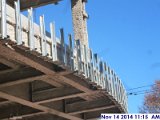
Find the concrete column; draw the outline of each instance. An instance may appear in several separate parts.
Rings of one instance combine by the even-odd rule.
[[[86,45],[86,47],[90,46],[88,44],[88,39],[87,24],[87,20],[88,16],[85,10],[85,8],[86,0],[71,0],[72,14],[73,23],[74,35],[75,40],[80,40],[83,45]]]

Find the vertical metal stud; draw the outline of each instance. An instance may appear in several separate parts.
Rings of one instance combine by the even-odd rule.
[[[74,43],[73,54],[73,61],[74,67],[74,71],[77,71],[78,69],[77,65],[78,67],[77,62],[77,52],[76,41],[74,39]]]
[[[74,61],[73,58],[74,60],[73,55],[73,48],[72,39],[72,35],[70,34],[68,35],[69,45],[69,60],[70,58],[69,62],[71,70],[74,70]]]
[[[109,87],[109,93],[112,94],[112,86],[111,81],[112,83],[111,78],[111,71],[109,65],[108,68],[108,75]]]
[[[62,27],[60,30],[60,34],[61,46],[64,47],[65,46],[64,41],[64,29]]]
[[[118,102],[120,102],[120,82],[119,78],[117,78],[118,80]]]
[[[55,28],[55,24],[54,23],[50,23],[51,39],[52,41],[52,59],[53,61],[57,61],[57,44],[56,39]]]
[[[68,64],[68,53],[67,55],[68,45],[66,43],[64,46],[64,65],[67,66]]]
[[[35,45],[34,32],[34,28],[33,15],[33,8],[29,8],[31,9],[28,9],[28,26],[29,30],[28,28],[29,32],[29,44],[30,50],[35,50]]]
[[[91,49],[90,51],[90,70],[91,68],[90,76],[92,81],[94,81],[94,71],[93,58],[93,53]]]
[[[107,90],[108,93],[107,87],[106,87],[108,83],[107,82],[106,69],[106,62],[103,62],[103,67],[104,71],[103,72],[104,79],[103,86],[104,84],[104,89]]]
[[[79,72],[82,72],[82,68],[81,63],[82,63],[81,50],[81,45],[80,40],[76,40],[75,42],[75,45],[77,53],[76,60],[77,58],[76,62],[77,61],[76,65],[77,63],[77,68]]]
[[[109,93],[110,90],[110,80],[109,71],[109,67],[106,63],[106,73],[107,85],[107,89]]]
[[[84,62],[84,49],[82,48],[84,48],[83,44],[81,44],[80,40],[78,43],[77,41],[78,50],[77,50],[79,55],[77,56],[81,59],[78,59],[79,66],[81,73],[81,74],[85,75]]]
[[[88,50],[85,44],[84,46],[84,59],[85,65],[84,63],[85,67],[84,65],[85,71],[85,75],[87,79],[89,76],[89,67],[88,62],[89,64],[88,59]]]
[[[42,16],[40,16],[40,24],[41,38],[41,48],[42,56],[47,56],[46,45],[46,35],[45,26],[44,15]]]
[[[96,65],[97,54],[94,54],[93,57],[93,64],[94,74],[93,72],[94,76],[94,82],[98,81],[97,80],[97,77],[96,72],[97,74]]]
[[[117,85],[115,85],[116,95],[116,99],[118,102],[118,78],[119,77],[115,76],[115,82],[116,80],[115,84]]]
[[[102,81],[103,87],[104,90],[105,88],[106,79],[105,74],[105,62],[103,62],[103,71],[102,75],[103,73],[103,79]]]
[[[98,74],[97,77],[98,81],[97,82],[99,86],[100,84],[100,65],[99,67],[100,63],[100,59],[101,58],[97,57],[97,63],[96,67],[97,65],[97,70]]]
[[[119,83],[120,85],[119,81],[119,77],[117,77],[117,95],[118,103],[120,99],[119,95],[120,97],[120,87]]]
[[[103,73],[104,73],[104,62],[102,61],[100,61],[100,72]]]
[[[94,54],[93,60],[95,69],[97,70],[97,68],[98,56],[97,54]]]
[[[94,63],[94,68],[95,74],[94,72],[95,76],[95,81],[98,85],[99,80],[99,76],[98,65],[97,66],[98,62],[98,55],[96,54],[94,54],[94,61],[93,59]]]
[[[112,96],[115,97],[115,92],[114,79],[114,71],[113,70],[111,71],[112,75]]]
[[[81,44],[81,58],[82,62],[81,65],[82,71],[85,77],[86,77],[86,62],[85,49],[85,45]]]
[[[102,60],[100,60],[99,63],[99,67],[100,77],[100,81],[99,81],[102,87],[103,88],[104,83],[103,85],[104,79],[103,78],[104,68]]]
[[[116,73],[114,71],[114,94],[116,101],[117,99],[117,84]]]
[[[99,85],[103,86],[102,85],[102,81],[103,73],[103,64],[101,59],[100,59],[98,64],[99,70]]]
[[[105,82],[105,88],[107,91],[108,93],[109,91],[109,85],[108,74],[105,74],[106,81]]]
[[[95,78],[94,77],[94,73],[93,64],[91,61],[90,66],[90,78],[92,82],[96,80],[94,80]]]
[[[108,83],[106,82],[108,82],[107,77],[107,73],[106,69],[107,71],[106,66],[107,68],[106,63],[105,61],[103,65],[104,67],[104,74],[103,72],[104,76],[104,89],[107,90],[107,93],[108,91],[107,87],[108,89],[107,85],[108,87]]]
[[[120,103],[122,103],[123,99],[122,94],[123,96],[122,91],[122,82],[120,86],[120,90],[121,96],[120,95],[121,99],[120,97]]]
[[[64,65],[65,63],[65,49],[64,36],[64,31],[62,27],[60,30],[60,35],[61,49],[61,61]]]
[[[112,91],[112,96],[114,96],[114,83],[113,74],[113,70],[111,70],[111,79]]]
[[[22,43],[22,33],[21,20],[20,7],[20,0],[18,0],[14,2],[15,8],[15,10],[16,14],[15,12],[16,16],[15,14],[16,18],[16,37],[17,45],[21,45]]]
[[[1,35],[2,39],[3,39],[7,38],[7,28],[6,15],[7,14],[6,9],[6,0],[1,0],[1,4],[0,2],[1,8]]]

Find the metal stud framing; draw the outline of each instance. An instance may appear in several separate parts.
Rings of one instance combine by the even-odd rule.
[[[45,26],[44,15],[42,16],[40,16],[40,24],[41,38],[41,50],[42,56],[47,56],[46,45],[46,35]]]
[[[15,8],[15,13],[16,11],[15,15],[16,13],[15,17],[16,15],[16,37],[17,45],[22,45],[22,31],[21,20],[20,7],[20,0],[18,0],[14,2]]]
[[[29,35],[29,44],[30,50],[35,50],[35,44],[34,33],[34,29],[33,16],[33,8],[29,8],[31,9],[28,9],[28,21]]]
[[[64,36],[64,31],[62,27],[60,30],[60,45],[61,49],[60,47],[61,52],[60,50],[61,54],[61,58],[60,59],[63,64],[65,64],[65,49]]]
[[[7,38],[7,29],[6,16],[7,12],[6,11],[6,0],[1,0],[0,4],[1,6],[0,5],[1,9],[1,35],[2,39]]]
[[[69,43],[69,59],[70,57],[69,63],[69,67],[72,69],[70,70],[74,70],[74,60],[73,56],[74,58],[73,53],[73,49],[72,36],[71,34],[68,35]]]
[[[68,65],[68,61],[70,61],[68,60],[68,54],[67,54],[67,51],[69,47],[68,46],[66,43],[64,47],[64,64],[66,66]],[[69,59],[70,59],[70,58]]]
[[[88,51],[85,45],[84,46],[84,69],[85,77],[88,78],[89,77],[88,72],[88,54],[87,53]]]
[[[76,40],[75,42],[76,54],[76,61],[75,61],[77,69],[81,74],[82,72],[82,64],[81,66],[82,60],[81,47],[81,45],[80,40]],[[76,64],[76,62],[77,62],[77,63]]]
[[[46,37],[45,25],[44,16],[40,16],[40,43],[41,52],[42,56],[47,56],[47,49],[52,49],[51,50],[51,56],[53,61],[59,61],[64,64],[62,65],[68,66],[71,70],[76,71],[81,74],[84,73],[82,74],[86,77],[84,78],[89,78],[91,81],[96,83],[104,89],[120,103],[127,109],[127,99],[126,92],[122,83],[118,76],[115,73],[106,63],[99,58],[97,54],[93,54],[92,50],[91,50],[86,46],[82,44],[81,44],[80,40],[78,40],[74,41],[74,47],[71,35],[68,36],[69,44],[69,45],[65,44],[64,39],[64,30],[60,28],[60,44],[57,44],[56,39],[55,29],[55,25],[54,23],[50,23],[51,40],[51,44],[50,48],[46,46],[48,42],[48,37]],[[15,7],[16,25],[16,36],[17,44],[20,45],[22,44],[22,28],[21,23],[20,4],[20,0],[18,0],[14,2]],[[28,16],[29,44],[30,50],[34,50],[35,48],[34,29],[33,14],[33,10],[31,7],[28,11]],[[7,33],[6,10],[6,0],[1,0],[1,32],[2,38],[6,38],[7,37]]]
[[[55,24],[54,23],[50,23],[51,39],[52,41],[52,47],[51,45],[52,49],[52,59],[53,61],[57,61],[57,46],[56,39],[55,28]]]

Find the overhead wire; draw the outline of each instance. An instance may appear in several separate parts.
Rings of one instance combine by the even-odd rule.
[[[137,95],[144,94],[157,91],[158,90],[160,89],[158,88],[154,90],[148,89],[140,90],[138,89],[146,88],[147,87],[151,87],[157,84],[149,84],[151,85],[142,86],[130,89],[127,91],[127,95],[129,96],[133,95]],[[135,90],[139,90],[139,91],[135,91]],[[159,84],[159,83],[158,82],[158,84]]]
[[[129,96],[132,95],[136,95],[149,93],[156,92],[159,90],[160,90],[160,88],[156,88],[158,89],[150,90],[150,89],[138,91],[128,93],[127,95]]]
[[[132,94],[135,96],[145,94],[149,93],[153,93],[155,91],[149,91],[145,92],[139,93]]]
[[[138,89],[143,88],[150,87],[156,84],[151,84],[149,85],[141,86],[134,88],[128,89],[127,91],[137,90]]]

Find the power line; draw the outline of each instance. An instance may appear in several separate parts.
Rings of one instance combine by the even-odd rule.
[[[137,95],[149,93],[156,92],[160,90],[160,88],[158,88],[154,90],[143,90],[135,92],[128,93],[127,95],[129,96],[133,95]]]
[[[147,92],[136,93],[128,95],[129,96],[135,96],[144,94],[156,92],[154,91],[145,91]]]
[[[126,95],[135,95],[148,92],[152,92],[148,90],[141,90],[143,91],[131,92]]]
[[[153,93],[155,91],[147,91],[149,92],[145,92],[132,94],[132,97],[134,95],[135,96],[145,94],[149,93]]]
[[[142,91],[137,91],[128,93],[128,94],[132,94],[137,93],[149,91],[150,90],[140,90]]]
[[[151,87],[157,84],[160,84],[160,83],[156,83],[152,84],[143,86],[141,86],[134,88],[129,89],[126,91],[131,91],[143,88],[150,87]]]
[[[127,91],[137,90],[138,89],[143,88],[150,87],[156,84],[149,84],[151,85],[142,86],[134,88],[128,89]]]

